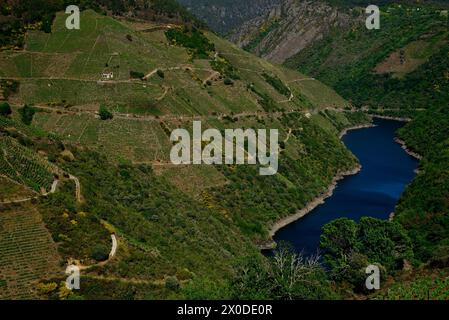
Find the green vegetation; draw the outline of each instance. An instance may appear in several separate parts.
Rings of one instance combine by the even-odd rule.
[[[288,97],[292,94],[289,88],[283,83],[281,79],[280,80],[277,76],[266,74],[268,73],[263,73],[262,75],[267,82],[281,94]]]
[[[159,69],[157,70],[157,74],[160,78],[164,79],[165,78],[165,74],[164,71],[163,71]]]
[[[0,116],[9,116],[12,112],[10,105],[6,102],[2,102],[1,104],[0,102]]]
[[[113,114],[108,110],[106,106],[102,105],[101,105],[99,109],[99,115],[101,120],[108,120],[113,119]]]
[[[347,32],[334,32],[311,47],[306,49],[286,62],[287,66],[295,68],[317,78],[336,89],[338,93],[360,107],[367,106],[377,109],[401,109],[410,114],[415,108],[425,108],[441,101],[447,101],[448,87],[448,81],[445,71],[448,67],[447,50],[447,17],[430,6],[421,6],[419,11],[415,7],[391,5],[383,8],[381,16],[382,26],[380,30],[367,31],[362,25]],[[405,59],[417,59],[421,62],[405,72],[399,78],[392,72],[382,73],[379,66],[383,62],[387,64],[396,63],[389,55],[418,41],[421,48],[426,48],[421,55],[415,57],[411,55]]]
[[[231,80],[233,79],[227,78],[224,79],[224,84],[227,85],[232,85],[235,83]]]
[[[427,270],[421,271],[411,277],[410,276],[399,279],[385,290],[383,290],[373,296],[373,299],[392,300],[442,300],[447,301],[449,298],[449,284],[448,269],[431,271]]]
[[[210,62],[212,69],[220,73],[220,74],[233,80],[239,80],[241,79],[235,67],[224,57],[220,55],[218,55],[215,59]]]
[[[13,98],[42,107],[25,125],[14,107],[12,117],[0,117],[2,150],[7,151],[0,163],[0,172],[24,186],[30,186],[35,190],[48,189],[57,171],[59,182],[56,192],[28,204],[40,212],[62,260],[76,259],[86,266],[106,260],[111,244],[110,233],[117,235],[119,245],[116,257],[83,272],[83,286],[77,298],[157,299],[166,298],[253,298],[264,297],[277,299],[334,298],[331,281],[317,263],[281,250],[275,259],[267,259],[260,254],[257,244],[265,243],[274,222],[295,212],[325,190],[336,174],[353,168],[358,162],[338,138],[339,131],[350,126],[369,122],[368,117],[363,113],[322,111],[323,107],[345,107],[348,103],[318,81],[298,81],[303,75],[271,64],[238,49],[211,33],[192,28],[163,30],[147,25],[151,31],[141,32],[141,21],[120,21],[89,11],[82,12],[82,21],[88,31],[67,32],[64,27],[64,15],[57,12],[50,35],[37,31],[29,34],[25,51],[20,53],[0,52],[1,77],[20,78],[20,86]],[[168,165],[170,147],[169,134],[175,127],[191,128],[191,117],[203,118],[205,127],[226,128],[278,128],[283,141],[279,173],[269,177],[260,177],[257,166],[223,166],[176,168]],[[62,279],[57,277],[44,288],[50,298],[70,299],[59,284]],[[157,71],[145,81],[132,81],[128,77],[133,70],[163,70],[163,76]],[[129,114],[129,118],[118,116],[111,121],[98,121],[96,111],[110,119],[110,113],[105,106],[114,106],[114,112]],[[304,273],[292,278],[279,263],[280,258]],[[114,70],[114,79],[105,83],[97,82],[106,65]],[[77,177],[81,185],[82,201],[77,201],[75,185],[62,171]],[[205,87],[203,82],[216,76],[218,71],[224,80]],[[285,102],[286,82],[295,99]],[[240,266],[248,266],[250,273],[246,274]],[[225,79],[230,79],[234,85],[225,85]],[[211,57],[215,48],[220,55]],[[390,259],[385,264],[397,262]]]
[[[21,47],[24,43],[24,35],[27,30],[41,30],[47,33],[51,33],[51,27],[54,19],[57,12],[65,10],[67,2],[63,0],[55,0],[51,1],[41,0],[25,0],[17,3],[11,2],[1,6],[0,15],[2,22],[2,29],[0,35],[0,47]],[[106,14],[106,9],[110,10],[113,15],[123,15],[132,12],[139,17],[148,19],[150,17],[173,22],[182,23],[189,23],[201,27],[205,25],[193,16],[175,0],[153,0],[141,2],[122,0],[104,0],[100,2],[92,0],[73,0],[69,4],[79,6],[81,10],[91,9]]]
[[[256,257],[251,257],[238,262],[236,269],[236,274],[231,283],[231,295],[232,299],[246,300],[250,299],[261,300],[325,300],[334,299],[337,297],[331,288],[331,284],[326,275],[317,258],[312,257],[308,259],[294,253],[285,247],[277,249],[274,256],[265,261],[262,261]]]
[[[55,277],[61,274],[60,264],[62,261],[57,251],[57,247],[51,238],[50,234],[43,223],[41,214],[33,206],[25,205],[9,207],[1,206],[0,223],[0,264],[2,267],[0,271],[0,298],[5,299],[25,300],[28,299],[37,299],[35,291],[31,290],[40,279],[48,277]]]
[[[373,298],[414,299],[444,298],[445,279],[427,276],[436,267],[448,267],[449,209],[447,201],[449,193],[449,178],[447,169],[449,161],[449,115],[447,109],[449,97],[447,17],[431,6],[421,6],[419,10],[409,6],[388,5],[382,9],[382,26],[380,30],[369,32],[363,28],[354,28],[346,33],[336,32],[289,60],[287,64],[313,76],[332,86],[343,96],[359,107],[368,107],[369,112],[387,115],[413,117],[413,121],[398,131],[398,135],[411,150],[423,156],[418,175],[404,193],[395,211],[394,222],[388,222],[365,218],[358,223],[345,219],[336,220],[324,228],[321,243],[324,250],[324,258],[340,288],[351,288],[356,292],[363,292],[359,281],[364,276],[362,267],[370,263],[379,264],[384,275],[393,275],[397,282]],[[423,276],[411,277],[401,270],[405,267],[411,267],[410,262],[415,269],[426,263],[429,268]]]
[[[420,173],[407,189],[398,205],[396,212],[397,216],[397,221],[401,223],[408,232],[413,244],[415,255],[422,262],[443,259],[449,255],[449,247],[448,243],[449,235],[448,231],[449,221],[449,208],[447,200],[449,193],[449,173],[447,169],[449,161],[449,113],[446,105],[439,107],[433,107],[428,111],[418,115],[415,120],[399,131],[399,136],[414,150],[424,156],[420,168]]]
[[[24,124],[29,125],[31,124],[35,113],[36,113],[36,109],[33,107],[26,104],[23,107],[18,110],[19,114],[21,115],[21,119]]]
[[[40,192],[41,188],[49,190],[50,185],[53,181],[53,175],[51,172],[51,166],[42,159],[27,148],[19,143],[13,137],[0,135],[0,166],[2,174],[33,189],[38,192]],[[4,128],[0,127],[1,131],[2,135]],[[10,134],[7,131],[6,134]]]
[[[254,49],[256,49],[260,42],[270,33],[274,30],[278,28],[280,24],[278,20],[274,20],[269,22],[268,22],[266,26],[264,26],[260,29],[258,34],[254,37],[253,37],[249,43],[245,45],[242,49],[249,52],[253,52]],[[263,52],[260,53],[263,54]]]
[[[204,36],[203,32],[194,27],[191,28],[185,27],[183,30],[176,28],[167,30],[165,34],[167,38],[172,44],[181,46],[189,49],[193,57],[199,59],[206,59],[209,57],[209,53],[215,51],[215,45],[209,41],[207,37]]]
[[[134,79],[143,79],[145,76],[145,74],[141,72],[131,70],[130,73],[130,77]]]
[[[324,125],[319,125],[318,121],[310,120],[298,114],[289,114],[280,118],[278,122],[265,122],[260,125],[277,127],[281,124],[284,128],[292,128],[292,136],[289,140],[288,153],[283,154],[280,160],[278,176],[262,177],[257,174],[258,168],[254,166],[223,166],[219,169],[231,183],[226,186],[211,190],[215,199],[214,203],[219,204],[233,219],[244,234],[256,240],[264,240],[268,232],[268,227],[278,219],[292,214],[304,206],[318,194],[324,191],[338,172],[346,171],[354,167],[357,161],[337,138],[337,130],[329,120],[322,119],[332,130],[323,129]],[[354,118],[354,123],[367,121],[366,117],[362,116],[358,119]],[[343,117],[347,127],[351,125],[351,120]],[[313,181],[308,179],[308,175],[314,175]],[[242,127],[242,123],[238,122],[234,125]],[[317,163],[321,164],[319,166],[313,165]]]
[[[20,84],[18,81],[14,80],[0,80],[0,90],[3,91],[3,95],[5,99],[8,99],[10,95],[17,93],[19,89],[20,85]]]
[[[332,278],[338,282],[343,282],[350,283],[357,292],[364,291],[364,280],[366,277],[365,268],[371,264],[377,264],[383,270],[385,274],[394,274],[403,269],[404,261],[411,261],[413,258],[413,252],[411,246],[411,242],[405,231],[399,223],[381,220],[369,217],[363,217],[358,224],[351,220],[346,218],[337,219],[324,226],[320,241],[320,245],[324,252],[324,260],[326,264],[330,269]]]

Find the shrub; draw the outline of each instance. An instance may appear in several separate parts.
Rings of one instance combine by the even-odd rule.
[[[291,91],[290,90],[282,81],[282,80],[275,76],[270,75],[264,72],[262,75],[266,81],[268,83],[277,91],[281,94],[288,97],[289,96],[291,95]]]
[[[225,57],[219,56],[216,59],[210,62],[212,69],[220,73],[220,74],[233,80],[240,80],[240,75],[239,77],[238,71]]]
[[[0,103],[0,115],[5,116],[9,116],[12,112],[10,105],[6,102],[2,102],[4,103]]]
[[[224,79],[224,84],[227,85],[233,85],[234,82],[231,80],[233,79],[227,78]]]
[[[113,118],[113,114],[103,105],[101,105],[99,111],[99,115],[102,121],[103,120],[108,120]]]
[[[136,71],[130,71],[130,77],[136,79],[143,79],[145,77],[144,73]]]
[[[281,245],[274,255],[267,260],[262,260],[256,256],[245,258],[239,262],[235,269],[235,275],[231,282],[232,299],[258,299],[265,300],[269,299],[286,300],[321,299],[331,299],[335,297],[330,284],[323,269],[320,265],[317,257],[307,259],[302,256],[295,253],[289,248]]]
[[[345,218],[340,218],[329,223],[324,226],[320,241],[320,245],[324,252],[324,261],[329,268],[334,279],[338,281],[346,281],[352,284],[357,288],[360,284],[360,279],[363,279],[363,268],[365,268],[370,264],[380,264],[380,266],[385,268],[388,274],[393,274],[397,271],[402,269],[404,260],[413,260],[413,252],[411,246],[411,242],[403,227],[397,222],[386,221],[369,217],[363,217],[358,224],[352,220]]]
[[[209,52],[215,51],[215,47],[203,33],[197,29],[193,27],[191,31],[187,28],[184,28],[184,30],[176,29],[172,29],[168,30],[165,34],[167,38],[170,43],[184,47],[191,50],[194,58],[209,58]]]
[[[180,284],[176,276],[169,276],[171,277],[167,277],[165,281],[165,287],[170,290],[176,291],[179,290],[180,286]]]
[[[34,107],[30,106],[29,106],[25,104],[23,107],[18,110],[19,114],[21,115],[21,119],[24,124],[29,125],[31,124],[36,110]]]
[[[99,261],[104,261],[108,259],[109,255],[109,248],[104,245],[100,244],[98,244],[93,248],[91,256],[94,260]]]
[[[164,79],[162,78],[165,78],[165,74],[164,71],[163,71],[159,69],[157,70],[157,74],[160,78]]]

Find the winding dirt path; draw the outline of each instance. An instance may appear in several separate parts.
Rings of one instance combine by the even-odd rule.
[[[75,183],[75,193],[77,202],[80,203],[82,202],[81,191],[81,185],[78,178],[70,174],[69,175],[69,179],[74,181]]]
[[[116,254],[118,247],[118,243],[117,238],[115,234],[111,234],[111,243],[112,241],[111,250],[107,260],[99,262],[95,264],[91,265],[85,265],[81,264],[78,260],[73,259],[69,259],[68,264],[69,265],[73,265],[77,266],[80,270],[86,270],[95,267],[100,267],[104,266],[110,262],[116,255]]]

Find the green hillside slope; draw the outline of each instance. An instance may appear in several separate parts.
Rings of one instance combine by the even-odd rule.
[[[64,14],[58,12],[50,34],[30,30],[23,50],[5,50],[0,53],[0,75],[4,88],[9,90],[8,101],[12,106],[12,115],[0,117],[0,139],[21,145],[7,152],[24,149],[58,172],[59,182],[55,192],[27,203],[42,216],[63,260],[76,261],[85,267],[82,291],[68,296],[59,286],[60,278],[45,279],[38,293],[47,298],[152,298],[233,297],[229,289],[235,271],[233,267],[240,258],[251,256],[256,264],[264,260],[257,247],[269,239],[269,228],[279,219],[295,212],[325,190],[337,174],[354,168],[358,162],[338,138],[338,133],[345,128],[369,121],[368,117],[351,109],[349,104],[332,90],[318,81],[291,70],[273,65],[242,50],[213,34],[193,27],[108,17],[87,9],[81,16],[82,30],[69,31],[64,28]],[[191,130],[193,120],[201,120],[204,128],[262,128],[279,130],[281,150],[279,173],[273,176],[259,176],[258,166],[173,166],[169,160],[171,130],[182,127]],[[108,260],[111,233],[118,237],[118,253]],[[2,204],[1,210],[24,210],[24,204]],[[102,74],[112,72],[113,77],[105,80]],[[23,104],[33,105],[24,111]],[[100,120],[106,113],[108,120]]]
[[[382,8],[381,29],[368,31],[363,26],[349,32],[332,34],[313,46],[287,61],[286,65],[316,77],[334,88],[342,95],[360,107],[365,106],[376,109],[391,109],[400,115],[399,109],[406,110],[402,113],[412,114],[412,110],[424,108],[447,101],[447,53],[448,49],[447,12],[430,7],[420,8],[394,5]]]

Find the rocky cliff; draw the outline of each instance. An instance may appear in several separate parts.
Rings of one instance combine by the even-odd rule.
[[[255,53],[275,63],[282,63],[288,58],[293,56],[316,41],[321,39],[333,30],[348,29],[358,18],[360,11],[352,10],[342,10],[323,1],[284,0],[279,4],[272,8],[266,14],[248,21],[229,35],[231,40],[247,50]]]
[[[249,1],[241,0],[178,0],[178,2],[188,8],[191,12],[204,21],[215,31],[222,34],[227,34],[233,30],[240,27],[244,23],[257,17],[263,16],[279,5],[283,0],[253,0]]]

